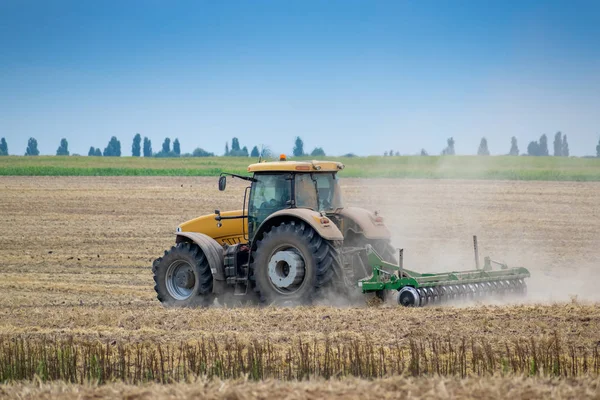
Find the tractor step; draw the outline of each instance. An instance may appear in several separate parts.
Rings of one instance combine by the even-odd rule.
[[[235,283],[234,291],[234,295],[237,296],[244,296],[247,294],[248,290],[248,279],[249,265],[248,263],[241,265],[241,269],[243,273],[243,277],[237,279]]]

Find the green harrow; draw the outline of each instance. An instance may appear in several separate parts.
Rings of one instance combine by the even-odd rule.
[[[492,297],[513,296],[524,296],[527,290],[525,279],[531,276],[527,268],[510,268],[505,264],[497,262],[485,256],[483,268],[480,267],[478,254],[477,237],[474,235],[476,270],[442,273],[419,273],[403,268],[403,250],[399,250],[399,261],[397,265],[384,261],[371,246],[367,246],[368,265],[372,268],[372,275],[358,282],[363,293],[375,293],[381,296],[387,291],[397,291],[397,300],[400,305],[415,307],[464,300],[481,300]],[[500,269],[492,270],[492,264],[498,265]]]

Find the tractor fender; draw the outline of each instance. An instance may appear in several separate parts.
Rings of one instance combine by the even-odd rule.
[[[203,252],[209,263],[212,275],[214,280],[218,280],[225,281],[224,264],[224,250],[222,246],[211,237],[201,233],[193,232],[176,232],[176,243],[185,242],[192,242],[199,246]]]
[[[352,230],[356,233],[362,233],[366,239],[387,239],[391,238],[391,233],[382,221],[377,221],[378,215],[365,209],[356,207],[347,207],[335,212],[344,219],[344,231]]]
[[[297,219],[306,223],[314,229],[323,239],[331,241],[339,241],[343,240],[343,234],[331,220],[327,223],[321,223],[322,218],[321,214],[312,210],[303,208],[293,208],[278,211],[270,215],[260,226],[255,235],[255,239],[262,237],[262,233],[268,228],[284,221],[288,221],[292,219]]]

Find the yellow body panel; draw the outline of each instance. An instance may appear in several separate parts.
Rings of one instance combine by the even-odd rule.
[[[336,172],[344,168],[344,164],[339,162],[327,161],[278,161],[274,162],[264,162],[252,164],[247,168],[248,172],[265,172],[269,171],[274,172],[282,171],[307,172],[314,172],[318,171],[323,172]]]
[[[183,223],[179,226],[178,230],[182,232],[195,232],[202,233],[214,239],[221,244],[233,245],[239,243],[248,243],[244,237],[243,232],[248,232],[247,219],[243,218],[230,220],[221,220],[222,226],[218,227],[215,218],[216,214],[208,214]],[[241,216],[243,211],[241,210],[221,212],[221,217]]]

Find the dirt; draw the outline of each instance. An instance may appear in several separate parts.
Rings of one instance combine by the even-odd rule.
[[[336,399],[446,399],[450,398],[461,399],[483,398],[488,399],[503,399],[510,398],[515,400],[536,398],[545,399],[600,399],[600,382],[596,379],[585,378],[559,381],[549,379],[503,378],[499,377],[459,379],[437,378],[414,378],[396,377],[371,381],[352,379],[341,381],[314,381],[290,383],[283,383],[276,381],[254,382],[242,381],[201,381],[183,384],[164,385],[154,384],[139,386],[120,384],[111,384],[99,387],[89,385],[43,384],[9,385],[4,387],[0,386],[0,397],[10,399],[47,399],[60,397],[62,399],[103,398],[144,399],[184,399],[191,398],[240,400],[247,399],[262,399],[283,398],[291,400],[303,400],[327,398]]]
[[[393,244],[405,248],[405,267],[421,271],[441,271],[473,268],[472,234],[478,234],[481,253],[512,265],[530,268],[529,298],[522,304],[471,305],[467,307],[438,307],[411,310],[394,306],[341,308],[323,306],[307,308],[263,308],[172,310],[163,308],[154,296],[151,261],[174,243],[174,230],[179,223],[217,209],[225,210],[241,208],[245,182],[230,181],[226,192],[218,192],[215,178],[159,177],[0,177],[0,334],[48,335],[133,341],[189,341],[201,335],[232,335],[249,340],[268,337],[275,343],[285,343],[298,337],[367,336],[385,342],[411,335],[424,337],[435,334],[474,335],[493,340],[558,333],[569,340],[590,345],[600,341],[600,312],[597,307],[600,293],[596,288],[600,275],[600,183],[357,179],[341,179],[346,204],[380,210],[394,234]],[[47,397],[52,388],[30,392],[33,397]],[[497,386],[499,394],[503,393],[505,383],[483,383]],[[313,388],[301,387],[300,398]],[[574,397],[567,387],[561,396]],[[564,389],[546,387],[547,391]],[[172,396],[167,388],[164,397]]]

